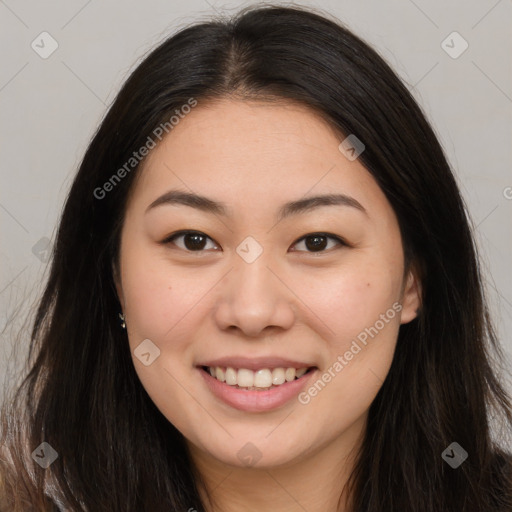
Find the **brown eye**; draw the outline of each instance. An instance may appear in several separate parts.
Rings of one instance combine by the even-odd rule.
[[[163,242],[166,244],[171,243],[178,246],[180,248],[185,250],[190,251],[200,252],[213,247],[206,248],[208,240],[214,241],[212,239],[203,233],[194,231],[183,231],[175,234],[168,238]],[[174,241],[181,239],[183,240],[181,244]],[[217,247],[214,242],[213,249]]]
[[[313,234],[307,235],[294,244],[295,246],[303,242],[307,252],[322,252],[327,249],[331,249],[333,246],[328,247],[328,240],[333,240],[339,245],[346,245],[343,240],[336,236],[323,233],[317,233]]]

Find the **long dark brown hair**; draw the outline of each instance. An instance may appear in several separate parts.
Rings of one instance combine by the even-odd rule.
[[[366,146],[359,158],[384,192],[398,217],[407,261],[414,266],[422,282],[422,305],[416,320],[401,326],[392,367],[370,408],[364,441],[350,482],[353,512],[483,512],[512,510],[512,466],[498,434],[512,432],[512,402],[497,378],[502,353],[490,320],[469,217],[445,155],[429,123],[404,84],[376,52],[329,15],[303,8],[268,6],[245,9],[231,19],[214,19],[184,28],[154,49],[129,76],[89,145],[65,203],[52,256],[50,274],[35,317],[24,380],[4,406],[2,421],[2,484],[6,510],[121,512],[205,510],[198,491],[200,482],[181,433],[158,411],[135,374],[125,330],[119,328],[118,313],[122,310],[113,283],[127,198],[140,165],[135,166],[101,199],[96,193],[145,143],[157,127],[193,98],[200,104],[210,99],[231,97],[269,101],[293,100],[319,113],[341,134],[355,134]],[[44,441],[57,451],[59,457],[45,470],[33,461],[30,453]],[[455,441],[469,454],[467,460],[454,470],[441,455]]]

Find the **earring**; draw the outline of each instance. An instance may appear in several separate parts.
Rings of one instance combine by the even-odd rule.
[[[121,323],[120,321],[121,328],[125,329],[126,327],[125,318],[124,314],[120,313],[119,312],[119,316]]]

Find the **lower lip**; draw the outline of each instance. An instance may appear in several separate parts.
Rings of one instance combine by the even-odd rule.
[[[294,381],[286,382],[278,386],[265,391],[252,391],[240,389],[219,381],[201,368],[197,369],[202,376],[210,390],[215,396],[227,404],[236,409],[248,412],[263,412],[275,409],[285,404],[298,395],[315,373],[316,369],[310,371]]]

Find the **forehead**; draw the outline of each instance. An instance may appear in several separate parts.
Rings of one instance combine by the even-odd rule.
[[[288,102],[268,102],[225,99],[212,102],[200,103],[179,121],[159,145],[148,154],[134,187],[134,199],[148,204],[167,189],[179,188],[228,202],[237,202],[241,208],[272,202],[279,204],[306,196],[322,193],[342,193],[349,194],[362,202],[371,203],[370,209],[390,207],[373,177],[357,159],[350,161],[338,148],[345,136],[339,133],[316,112],[300,104]]]

